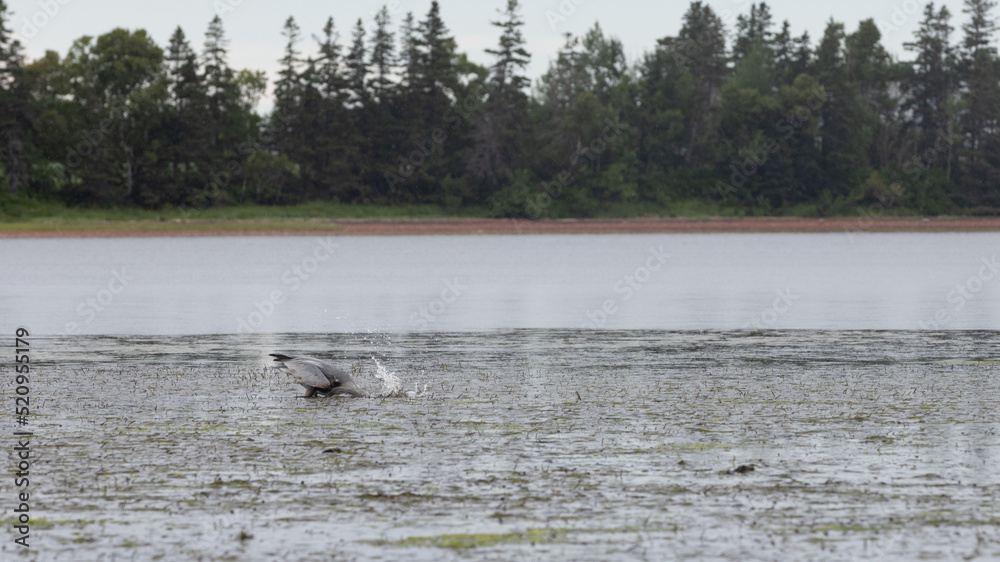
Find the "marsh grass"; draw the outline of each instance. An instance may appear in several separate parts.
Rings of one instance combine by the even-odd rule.
[[[374,356],[407,387],[428,385],[426,394],[383,397],[300,399],[301,388],[264,361],[272,348],[293,349],[302,339],[298,335],[182,338],[84,338],[38,341],[46,357],[39,365],[34,447],[38,454],[38,532],[46,542],[26,559],[183,558],[258,560],[343,558],[430,560],[448,559],[547,558],[583,560],[689,558],[742,559],[906,559],[1000,556],[1000,479],[993,467],[1000,450],[996,417],[1000,384],[996,364],[966,359],[1000,343],[997,334],[827,333],[788,335],[779,333],[525,332],[401,336],[380,342],[354,334],[327,336],[362,386],[374,394],[381,384]],[[321,335],[303,353],[323,354]]]

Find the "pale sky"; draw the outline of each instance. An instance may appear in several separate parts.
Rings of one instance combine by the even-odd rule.
[[[235,68],[265,70],[273,77],[285,45],[280,31],[287,17],[293,15],[304,33],[301,48],[311,55],[315,50],[311,35],[319,34],[328,16],[333,16],[343,44],[349,42],[352,25],[360,17],[371,30],[373,15],[383,5],[389,5],[395,28],[410,10],[421,21],[429,9],[431,0],[335,0],[325,1],[287,0],[280,2],[255,0],[7,0],[13,14],[11,27],[25,45],[29,58],[38,58],[47,50],[55,50],[64,55],[74,40],[84,35],[99,35],[118,27],[146,29],[162,48],[178,24],[200,52],[206,27],[218,9],[221,13],[230,43],[230,64]],[[523,0],[522,9],[528,50],[533,54],[529,75],[534,79],[542,75],[563,44],[563,33],[583,34],[598,20],[606,33],[623,41],[630,62],[636,61],[662,37],[676,34],[690,2],[677,0]],[[816,44],[831,17],[846,24],[848,31],[854,30],[862,19],[874,18],[883,32],[883,43],[897,58],[910,59],[902,44],[912,39],[926,3],[913,0],[840,0],[836,2],[797,0],[774,0],[769,2],[778,27],[782,20],[788,19],[796,36],[807,30]],[[499,31],[489,23],[506,4],[506,0],[439,0],[443,19],[460,47],[475,61],[486,64],[492,59],[482,50],[496,46]],[[732,31],[737,14],[749,11],[750,0],[707,0]],[[966,21],[962,0],[946,0],[935,5],[946,5],[952,11],[956,42],[961,39],[960,25]]]

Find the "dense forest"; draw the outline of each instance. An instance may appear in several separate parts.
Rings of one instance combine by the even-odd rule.
[[[163,48],[144,31],[120,29],[76,41],[65,57],[51,50],[38,60],[27,60],[10,30],[11,12],[0,2],[0,198],[29,198],[81,206],[192,208],[249,203],[282,205],[310,201],[395,205],[420,203],[505,217],[595,216],[615,207],[639,214],[686,201],[758,214],[834,214],[878,204],[914,213],[994,213],[1000,206],[1000,61],[995,44],[998,26],[994,0],[966,0],[961,26],[947,8],[928,3],[911,43],[912,61],[900,62],[887,53],[874,20],[863,20],[854,31],[831,19],[819,41],[774,21],[768,4],[756,3],[729,28],[704,2],[691,2],[678,35],[665,37],[631,66],[619,41],[595,26],[583,36],[567,36],[557,59],[534,85],[524,73],[531,56],[523,37],[519,1],[508,0],[493,23],[498,36],[490,67],[474,64],[457,47],[435,1],[421,20],[411,14],[395,23],[385,7],[368,26],[360,19],[342,36],[331,17],[322,29],[305,31],[291,18],[275,28],[288,40],[273,89],[274,111],[262,116],[256,110],[269,85],[263,72],[230,68],[222,19],[210,21],[199,51],[179,27]]]

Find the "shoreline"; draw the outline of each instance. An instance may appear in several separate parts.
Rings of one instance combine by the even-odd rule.
[[[886,217],[874,219],[862,217],[805,218],[791,217],[766,217],[722,218],[555,219],[528,220],[506,219],[315,219],[304,221],[293,228],[260,224],[267,221],[190,221],[182,223],[142,222],[122,222],[90,225],[82,227],[72,225],[35,228],[27,225],[22,229],[3,230],[0,223],[0,239],[19,238],[197,237],[202,236],[307,236],[318,235],[353,236],[434,235],[594,234],[709,233],[825,233],[842,232],[856,234],[871,232],[1000,232],[1000,217]]]

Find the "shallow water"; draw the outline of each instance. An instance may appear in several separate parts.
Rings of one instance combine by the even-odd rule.
[[[35,338],[33,399],[35,524],[31,552],[3,542],[0,558],[37,559],[441,560],[778,559],[840,560],[987,559],[1000,557],[1000,424],[996,416],[1000,394],[1000,334],[994,332],[514,330],[477,333],[75,337]],[[391,372],[416,396],[303,400],[301,387],[266,366],[266,354],[275,351],[317,354],[353,367],[362,386],[376,393]],[[8,397],[11,380],[0,381]]]

